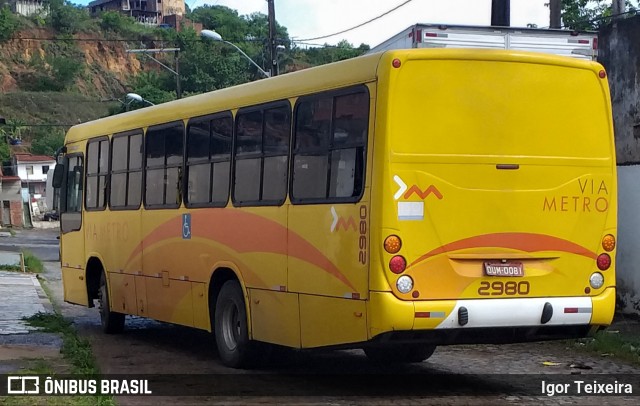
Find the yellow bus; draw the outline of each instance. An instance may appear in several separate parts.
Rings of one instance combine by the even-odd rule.
[[[605,70],[597,63],[547,55],[512,51],[412,49],[379,53],[279,76],[77,125],[68,131],[54,181],[61,189],[61,260],[65,301],[90,307],[98,302],[104,332],[117,333],[124,328],[125,315],[136,315],[214,332],[222,363],[236,368],[250,364],[261,342],[296,348],[361,348],[375,361],[415,362],[427,359],[438,345],[469,343],[508,343],[584,336],[611,324],[615,302],[616,172],[609,92]]]

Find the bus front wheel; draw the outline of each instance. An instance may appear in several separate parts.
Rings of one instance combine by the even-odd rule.
[[[389,345],[378,347],[370,347],[364,348],[364,352],[369,360],[376,363],[417,363],[422,362],[430,357],[435,352],[436,346],[428,345],[409,344],[407,345]]]
[[[216,302],[214,316],[214,325],[215,337],[219,355],[224,365],[235,368],[240,368],[249,366],[254,361],[254,353],[255,343],[249,339],[248,332],[247,314],[242,289],[239,283],[233,279],[224,283],[221,289]]]
[[[103,271],[101,275],[99,286],[98,295],[99,309],[101,320],[102,331],[108,334],[115,334],[123,332],[125,321],[125,314],[114,312],[110,309],[109,296],[106,280],[105,272]]]

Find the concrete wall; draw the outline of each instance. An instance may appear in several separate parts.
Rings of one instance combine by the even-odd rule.
[[[618,164],[640,163],[640,77],[637,73],[640,69],[640,15],[632,18],[621,20],[602,29],[599,34],[599,62],[605,66],[608,74],[612,100],[617,159]]]
[[[40,0],[13,0],[15,1],[11,4],[11,8],[14,13],[20,14],[24,16],[29,16],[37,14],[43,17],[48,16],[49,12],[49,5]]]
[[[618,219],[618,243],[616,265],[618,292],[618,307],[625,312],[640,314],[640,77],[637,73],[640,69],[640,15],[616,22],[605,27],[599,32],[599,61],[606,67],[611,92],[618,168],[618,200],[619,204]]]
[[[21,187],[19,181],[3,181],[0,187],[0,210],[4,211],[1,215],[3,225],[10,225],[15,227],[19,227],[23,226],[23,206],[21,194]],[[9,201],[10,218],[5,218],[5,216],[3,205],[5,201]]]
[[[640,314],[640,165],[618,166],[618,235],[616,264],[618,295],[618,307],[625,312]]]

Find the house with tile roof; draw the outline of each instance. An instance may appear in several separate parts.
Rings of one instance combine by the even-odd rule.
[[[43,198],[46,194],[46,189],[47,173],[56,166],[56,162],[53,157],[45,155],[36,155],[28,153],[15,153],[12,158],[13,173],[21,179],[22,195],[29,201],[34,198]]]

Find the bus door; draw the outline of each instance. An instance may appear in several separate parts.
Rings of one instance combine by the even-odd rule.
[[[87,306],[88,300],[85,277],[84,233],[82,227],[83,196],[84,176],[83,153],[72,153],[64,157],[62,167],[64,171],[60,193],[61,253],[60,252],[62,274],[64,285],[64,300],[71,303],[81,304]]]

